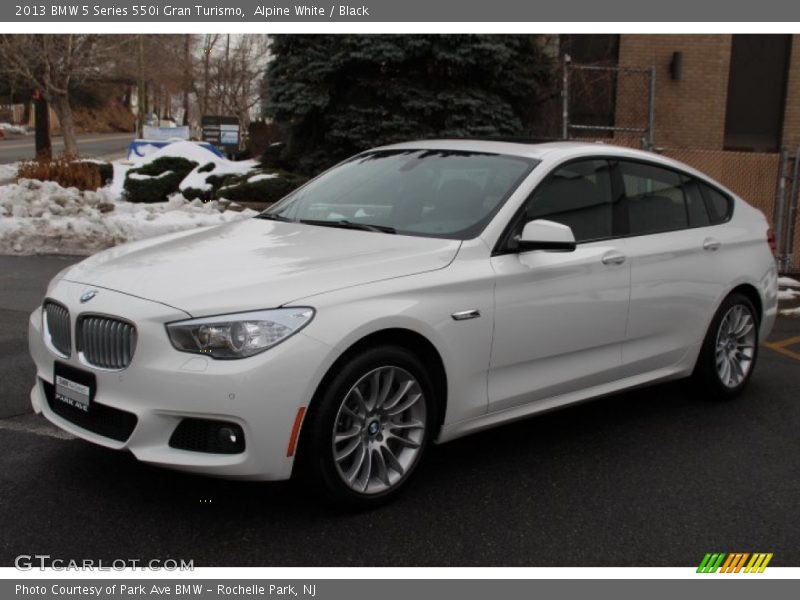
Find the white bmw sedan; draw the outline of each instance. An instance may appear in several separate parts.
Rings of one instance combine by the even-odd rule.
[[[496,425],[629,388],[690,376],[704,395],[728,399],[741,391],[754,371],[760,341],[769,333],[777,313],[776,270],[765,216],[702,173],[658,155],[605,145],[570,143],[538,144],[443,140],[400,144],[364,152],[320,175],[254,219],[159,237],[108,249],[58,274],[29,322],[29,345],[38,372],[31,396],[34,410],[70,433],[106,447],[128,450],[143,462],[227,478],[281,480],[298,473],[335,501],[368,507],[391,498],[408,481],[432,441],[443,442]]]

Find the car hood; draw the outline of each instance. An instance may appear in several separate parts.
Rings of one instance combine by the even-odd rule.
[[[101,252],[72,267],[62,276],[65,280],[96,287],[110,289],[172,306],[195,316],[279,306],[306,297],[347,287],[444,268],[454,259],[460,245],[458,240],[419,237],[253,219],[225,225],[162,236],[124,245]]]

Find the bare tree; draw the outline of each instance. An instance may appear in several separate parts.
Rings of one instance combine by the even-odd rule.
[[[207,114],[209,103],[209,95],[211,71],[211,63],[215,45],[220,38],[220,34],[208,34],[204,36],[203,53],[203,71],[202,92],[200,104],[200,108],[201,116]]]
[[[110,36],[102,36],[95,34],[67,34],[61,35],[5,34],[0,36],[0,59],[4,64],[5,70],[15,75],[39,91],[55,112],[60,122],[64,140],[64,154],[77,157],[78,151],[71,101],[71,95],[76,87],[101,78],[105,67],[104,55],[110,51],[114,43]]]
[[[201,112],[209,111],[212,107],[218,112],[237,116],[244,127],[249,123],[252,110],[262,99],[262,80],[268,57],[268,37],[263,35],[234,35],[226,37],[224,47],[215,53],[214,46],[219,40],[214,39],[212,44],[207,44],[204,56],[204,69],[203,86],[200,97],[205,100],[200,104]]]

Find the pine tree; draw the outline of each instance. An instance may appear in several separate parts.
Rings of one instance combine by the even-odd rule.
[[[287,143],[281,158],[284,167],[306,173],[314,173],[357,152],[377,145],[407,140],[436,137],[495,136],[525,136],[542,88],[551,72],[551,61],[540,49],[533,35],[287,35],[274,37],[271,48],[273,56],[266,73],[269,94],[266,113],[287,130]]]

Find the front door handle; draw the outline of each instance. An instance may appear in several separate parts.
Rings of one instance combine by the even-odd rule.
[[[706,238],[703,243],[703,249],[709,251],[714,251],[718,250],[721,246],[721,242],[719,240],[712,238]]]
[[[602,256],[601,262],[606,265],[617,265],[622,264],[626,261],[626,256],[619,252],[615,251],[611,251]]]

